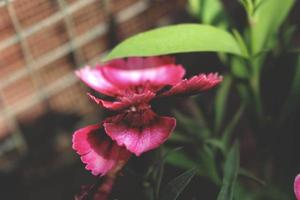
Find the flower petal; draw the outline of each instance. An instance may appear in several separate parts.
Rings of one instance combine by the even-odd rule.
[[[131,152],[138,156],[145,152],[156,148],[166,141],[169,136],[175,127],[176,125],[176,119],[169,117],[162,117],[156,116],[154,120],[149,124],[142,126],[138,127],[129,123],[128,124],[128,120],[118,120],[119,116],[115,116],[116,120],[112,119],[111,122],[105,122],[103,125],[107,134],[121,146],[123,145]]]
[[[74,143],[72,147],[81,157],[82,162],[86,164],[86,169],[91,171],[93,175],[97,176],[98,175],[102,176],[112,169],[117,166],[120,161],[127,161],[130,156],[130,152],[123,147],[119,146],[108,137],[106,135],[104,132],[101,132],[101,125],[91,125],[84,128],[78,130],[74,133],[72,142]]]
[[[294,186],[294,190],[297,200],[300,200],[300,174],[298,174],[295,179]]]
[[[109,81],[115,85],[125,86],[138,85],[142,85],[146,83],[155,88],[158,87],[162,87],[166,85],[174,85],[179,82],[180,82],[185,73],[184,68],[180,65],[175,65],[169,64],[171,65],[164,65],[156,67],[141,69],[123,69],[107,66],[101,68],[103,74]]]
[[[207,90],[215,86],[222,81],[223,78],[216,73],[211,73],[207,75],[205,74],[201,74],[197,76],[193,76],[193,77],[189,79],[185,79],[178,83],[169,90],[161,94],[161,96],[181,95],[191,95],[199,93],[199,92]]]
[[[146,91],[146,92],[139,94],[133,94],[127,97],[121,97],[120,100],[114,101],[112,102],[101,99],[94,96],[89,93],[88,92],[88,96],[98,104],[107,109],[115,111],[120,110],[127,108],[131,106],[137,105],[141,103],[147,103],[152,100],[155,96],[156,94],[150,91]]]
[[[110,110],[118,110],[126,108],[128,105],[122,102],[118,101],[116,101],[112,102],[101,99],[96,97],[89,93],[86,94],[94,101],[101,106]]]
[[[86,84],[93,89],[103,94],[110,96],[115,96],[119,94],[119,88],[117,87],[107,80],[105,76],[103,76],[102,71],[101,71],[99,66],[95,68],[91,68],[88,66],[85,67],[75,72],[78,77]]]

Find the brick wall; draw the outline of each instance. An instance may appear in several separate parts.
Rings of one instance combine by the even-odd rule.
[[[100,56],[110,48],[112,44],[138,32],[154,27],[163,19],[168,19],[185,7],[186,0],[57,0],[12,0],[8,4],[0,1],[0,140],[10,137],[14,134],[20,134],[19,124],[30,122],[50,110],[56,110],[62,112],[74,112],[86,117],[95,116],[94,106],[85,95],[87,88],[78,82],[73,73],[74,69],[87,63],[94,63],[100,60]],[[115,23],[114,32],[109,32],[109,25],[112,19]]]

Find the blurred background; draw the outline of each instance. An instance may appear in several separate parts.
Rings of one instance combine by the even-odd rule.
[[[89,173],[85,171],[76,154],[71,148],[71,137],[74,130],[79,127],[99,121],[100,111],[85,95],[88,90],[74,75],[74,70],[87,64],[93,65],[100,60],[103,54],[120,41],[129,36],[151,28],[175,22],[185,10],[186,0],[61,0],[0,0],[0,189],[0,199],[71,199],[79,189],[85,178],[90,178]],[[84,174],[84,178],[77,177]]]

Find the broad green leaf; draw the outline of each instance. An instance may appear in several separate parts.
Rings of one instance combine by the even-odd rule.
[[[277,33],[280,26],[284,21],[295,2],[295,0],[259,0],[258,3],[260,5],[255,11],[253,15],[250,20],[252,40],[252,51],[253,55],[254,55],[267,48],[269,41],[268,41],[273,35]]]
[[[227,158],[225,162],[224,168],[224,172],[223,181],[220,193],[218,195],[217,200],[233,200],[234,195],[234,191],[237,178],[238,175],[240,162],[239,161],[239,145],[237,144],[235,144],[228,153]]]
[[[214,105],[215,113],[215,130],[217,133],[220,129],[226,112],[227,102],[232,81],[232,76],[231,78],[228,74],[227,76],[225,76],[223,81],[219,88],[218,88],[215,100],[215,107]]]
[[[234,54],[244,56],[236,40],[229,32],[209,25],[189,24],[181,24],[179,25],[173,25],[155,29],[138,34],[124,41],[115,47],[104,59],[106,61],[117,58],[137,56],[149,56],[189,52],[221,52]]]
[[[181,193],[189,183],[195,175],[197,171],[198,170],[194,168],[190,170],[185,172],[177,177],[170,181],[162,191],[160,200],[176,200]]]

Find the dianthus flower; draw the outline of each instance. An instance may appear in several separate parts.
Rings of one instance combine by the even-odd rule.
[[[105,64],[102,66],[97,65],[95,68],[86,67],[76,71],[76,75],[86,84],[93,89],[103,95],[111,98],[111,101],[98,98],[90,94],[88,94],[94,101],[102,107],[111,111],[116,114],[106,119],[100,124],[88,126],[76,131],[73,136],[73,148],[81,157],[82,162],[86,164],[86,169],[91,170],[93,175],[104,175],[113,168],[120,162],[126,162],[132,153],[138,156],[147,151],[154,149],[158,147],[167,140],[176,125],[176,118],[165,116],[160,116],[152,110],[151,104],[154,99],[174,96],[189,95],[193,95],[211,88],[221,82],[222,77],[215,73],[205,74],[200,74],[189,79],[183,79],[186,70],[180,65],[176,65],[173,57],[165,56],[163,57],[156,57],[140,58],[134,57],[126,59],[118,59]]]

